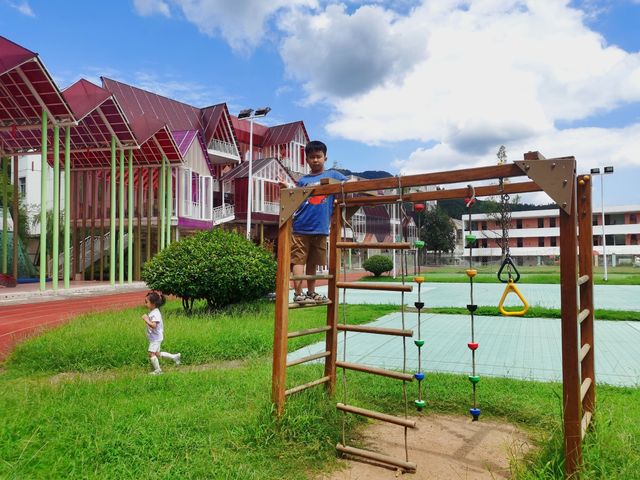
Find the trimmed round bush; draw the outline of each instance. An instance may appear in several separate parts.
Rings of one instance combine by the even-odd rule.
[[[393,269],[393,262],[390,258],[383,255],[373,255],[363,262],[363,268],[367,271],[373,273],[377,277],[381,275],[382,273],[390,271]]]
[[[275,289],[276,262],[270,253],[237,234],[219,229],[204,231],[171,244],[143,266],[142,278],[150,288],[181,298],[185,310],[191,310],[194,300],[204,299],[210,308],[219,308],[232,304],[260,298]]]

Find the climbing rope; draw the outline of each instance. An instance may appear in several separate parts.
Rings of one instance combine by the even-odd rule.
[[[472,232],[472,224],[471,217],[472,207],[476,200],[475,195],[475,190],[472,185],[468,185],[468,195],[465,199],[465,204],[468,210],[468,219],[469,233],[464,237],[469,251],[469,267],[466,272],[470,282],[470,303],[466,306],[470,314],[471,336],[471,340],[468,344],[468,348],[471,350],[472,358],[472,374],[468,377],[472,385],[472,400],[473,406],[469,410],[473,421],[478,421],[481,411],[477,406],[477,385],[480,379],[476,372],[476,360],[475,355],[479,345],[475,340],[474,312],[477,310],[477,306],[474,302],[473,295],[474,278],[477,274],[477,270],[473,269],[473,261],[472,252],[476,239]]]
[[[413,341],[418,349],[418,362],[417,371],[414,376],[418,383],[418,398],[413,402],[418,411],[422,411],[425,406],[425,401],[423,395],[423,382],[425,375],[422,366],[422,348],[425,342],[422,337],[421,330],[421,311],[424,306],[421,297],[421,286],[424,281],[424,277],[420,275],[420,254],[419,249],[425,246],[424,241],[420,240],[421,225],[420,216],[418,214],[418,238],[415,242],[414,245],[418,254],[418,275],[414,277],[414,282],[418,283],[418,298],[414,305],[417,310],[417,338]],[[424,208],[424,204],[416,204],[413,208],[420,214]]]

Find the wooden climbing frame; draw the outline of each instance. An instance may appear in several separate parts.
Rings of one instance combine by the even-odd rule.
[[[523,158],[510,164],[362,181],[283,190],[278,241],[274,346],[272,380],[272,400],[279,415],[283,413],[287,396],[323,384],[331,395],[335,390],[337,368],[350,369],[407,380],[404,374],[337,361],[337,333],[343,330],[405,336],[412,335],[409,330],[375,331],[367,326],[338,325],[338,290],[342,288],[405,290],[411,287],[371,285],[338,281],[339,265],[339,250],[345,248],[375,248],[368,244],[339,241],[342,222],[342,208],[353,209],[360,206],[381,205],[403,201],[412,203],[465,197],[468,188],[460,188],[377,196],[350,196],[334,208],[329,239],[328,275],[312,277],[328,279],[328,301],[325,326],[294,332],[288,332],[288,309],[310,307],[289,303],[289,284],[292,279],[299,280],[310,276],[290,277],[292,215],[303,200],[312,195],[360,194],[387,189],[467,183],[526,176],[530,181],[504,183],[502,190],[499,185],[479,185],[474,187],[476,197],[544,191],[560,208],[560,243],[562,360],[565,473],[567,478],[578,478],[582,462],[582,442],[595,411],[594,341],[591,184],[589,175],[576,176],[576,162],[574,157],[546,159],[537,152],[528,152]],[[325,351],[287,364],[287,343],[289,338],[323,332],[327,335]],[[286,368],[321,358],[325,361],[324,375],[316,381],[286,389]],[[340,445],[339,451],[395,465],[406,470],[416,469],[414,464]],[[406,426],[407,420],[338,403],[337,409]],[[403,248],[401,244],[384,244],[383,248]]]

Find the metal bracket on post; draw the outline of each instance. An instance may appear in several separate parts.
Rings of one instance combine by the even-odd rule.
[[[281,227],[293,214],[306,199],[310,196],[313,189],[308,187],[301,188],[295,188],[281,189],[280,194],[280,208],[279,227]]]
[[[565,213],[570,214],[572,202],[572,190],[576,169],[576,162],[575,157],[565,157],[550,159],[546,159],[538,152],[529,152],[524,155],[525,160],[514,161],[514,164],[521,168],[524,173],[532,180],[542,188],[544,192],[552,198]]]

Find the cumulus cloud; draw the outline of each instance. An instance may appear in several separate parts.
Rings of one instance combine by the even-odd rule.
[[[170,10],[169,6],[166,1],[160,0],[134,0],[134,5],[135,9],[139,15],[144,16],[149,16],[153,15],[158,14],[162,15],[166,17],[170,17]]]

